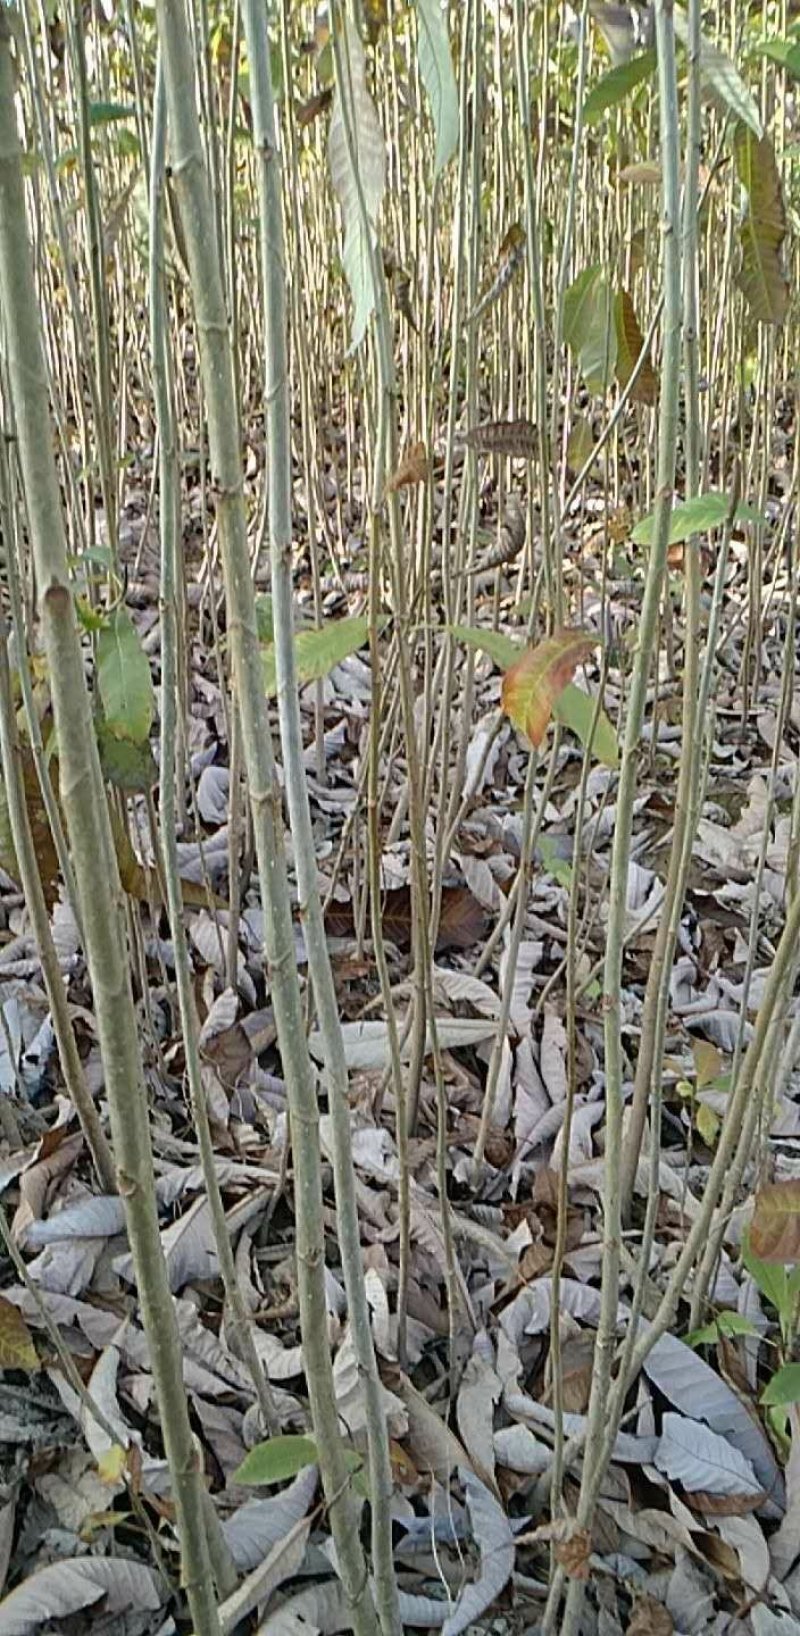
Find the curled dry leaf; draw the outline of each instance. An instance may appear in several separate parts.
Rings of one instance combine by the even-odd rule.
[[[621,387],[627,387],[644,347],[644,340],[629,291],[623,289],[617,292],[615,298],[614,313],[617,341],[616,374]],[[638,375],[630,391],[631,400],[652,407],[657,399],[658,383],[648,353],[645,357]]]
[[[426,482],[429,476],[430,466],[426,444],[421,441],[408,446],[396,470],[388,480],[386,486],[387,493],[396,492],[403,488]]]
[[[571,681],[580,662],[588,657],[596,641],[587,631],[576,628],[564,628],[525,651],[519,660],[506,671],[503,681],[501,699],[503,709],[515,726],[524,731],[535,747],[541,744],[551,717],[555,701]]]

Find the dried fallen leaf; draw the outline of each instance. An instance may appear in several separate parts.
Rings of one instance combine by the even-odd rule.
[[[525,651],[519,660],[506,671],[503,681],[501,698],[503,710],[517,727],[524,731],[534,746],[540,746],[550,720],[555,701],[571,681],[579,663],[591,653],[595,641],[585,630],[564,628]]]
[[[800,1262],[800,1178],[767,1185],[756,1194],[755,1207],[749,1234],[750,1249],[757,1258],[766,1262],[783,1264]]]
[[[635,1602],[628,1625],[628,1636],[672,1636],[674,1626],[672,1618],[666,1607],[650,1595],[642,1594]]]

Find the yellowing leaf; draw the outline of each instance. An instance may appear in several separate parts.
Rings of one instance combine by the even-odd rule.
[[[0,1296],[0,1369],[14,1369],[35,1372],[41,1367],[32,1337],[25,1320],[18,1308],[4,1297]]]
[[[111,1485],[116,1485],[123,1479],[127,1466],[127,1451],[122,1445],[113,1444],[97,1459],[97,1471],[102,1481]]]
[[[502,708],[516,726],[524,731],[534,746],[541,744],[552,714],[554,703],[572,679],[579,663],[589,655],[595,643],[589,634],[579,629],[563,629],[523,653],[521,657],[505,674],[502,687]]]
[[[749,1244],[753,1255],[766,1263],[800,1263],[800,1178],[763,1186],[756,1195],[754,1213],[750,1229]]]
[[[698,1132],[708,1147],[713,1147],[718,1135],[721,1123],[719,1117],[713,1109],[704,1103],[700,1103],[697,1108],[695,1120]]]
[[[721,1076],[723,1069],[722,1055],[717,1047],[708,1041],[699,1039],[694,1043],[693,1050],[697,1089],[702,1089],[710,1085]]]

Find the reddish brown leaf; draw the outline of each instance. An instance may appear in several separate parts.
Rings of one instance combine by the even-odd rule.
[[[430,468],[426,444],[421,441],[408,446],[396,470],[388,480],[386,486],[387,493],[396,492],[403,488],[423,483],[428,479]]]
[[[750,1228],[749,1241],[752,1252],[758,1259],[771,1263],[783,1264],[800,1262],[800,1178],[764,1186],[756,1195],[754,1212]]]
[[[502,708],[516,726],[525,732],[533,745],[538,747],[544,736],[551,717],[553,706],[562,691],[571,682],[578,664],[590,654],[595,640],[584,630],[565,628],[525,651],[519,660],[505,672],[502,687]]]
[[[502,454],[525,459],[533,459],[537,451],[537,436],[535,424],[526,419],[494,421],[470,429],[465,435],[466,444],[481,454]]]

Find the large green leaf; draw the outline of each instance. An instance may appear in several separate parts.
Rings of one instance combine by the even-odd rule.
[[[345,17],[341,54],[349,70],[353,121],[353,158],[349,147],[342,106],[341,85],[337,86],[331,118],[329,141],[329,161],[333,185],[341,206],[344,235],[342,262],[353,300],[351,350],[355,350],[363,340],[375,303],[373,271],[373,252],[377,236],[377,224],[385,183],[385,147],[382,129],[367,87],[365,56],[361,40],[350,18]],[[366,214],[365,222],[359,195],[359,183]]]
[[[138,741],[125,737],[119,737],[110,731],[106,723],[98,718],[96,722],[96,734],[103,776],[107,782],[129,794],[138,793],[147,793],[157,781],[158,774],[156,764],[148,738]]]
[[[121,605],[115,609],[97,639],[97,683],[106,728],[113,736],[141,743],[148,738],[155,714],[155,699],[149,663],[127,609]]]
[[[673,510],[670,523],[669,544],[681,543],[695,534],[701,534],[722,526],[727,518],[730,507],[730,500],[725,494],[711,491],[697,496],[686,502],[677,502]],[[653,543],[655,523],[655,511],[638,522],[632,532],[631,538],[635,544],[648,545]],[[735,519],[740,522],[757,523],[763,521],[760,513],[753,506],[743,503],[736,507]]]
[[[753,54],[765,56],[783,67],[793,78],[800,79],[800,42],[796,37],[786,39],[772,39],[761,42],[755,47]]]
[[[603,393],[614,377],[617,354],[617,341],[614,314],[614,295],[599,266],[595,265],[583,270],[566,292],[564,304],[564,335],[575,357],[589,392]]]
[[[563,690],[553,705],[553,714],[559,722],[573,732],[583,746],[587,747],[591,741],[592,752],[602,764],[615,770],[619,764],[619,746],[615,731],[605,711],[600,709],[593,738],[592,729],[597,701],[573,683],[569,683]]]
[[[756,319],[765,324],[779,324],[785,318],[788,306],[788,286],[783,266],[781,250],[787,226],[781,183],[773,146],[768,137],[758,140],[747,126],[740,123],[735,129],[733,147],[737,174],[748,195],[748,208],[740,229],[742,257],[737,281]]]
[[[700,70],[701,80],[707,91],[739,120],[744,122],[758,139],[763,135],[763,128],[757,104],[746,86],[733,62],[725,53],[702,36],[700,48]],[[673,14],[676,36],[685,47],[688,41],[688,24],[685,12],[676,7]]]
[[[339,663],[367,642],[369,634],[369,619],[359,616],[329,622],[319,629],[302,631],[295,636],[295,651],[298,680],[302,685],[322,678]],[[265,691],[273,697],[278,691],[275,649],[272,643],[261,648]]]
[[[654,50],[648,50],[609,70],[590,91],[584,102],[583,117],[585,125],[594,125],[600,120],[605,112],[619,104],[637,87],[652,77],[656,66],[656,55]]]
[[[420,77],[431,104],[436,135],[435,172],[437,176],[453,155],[458,145],[459,129],[458,95],[445,17],[439,0],[416,0],[418,27],[418,60]]]

